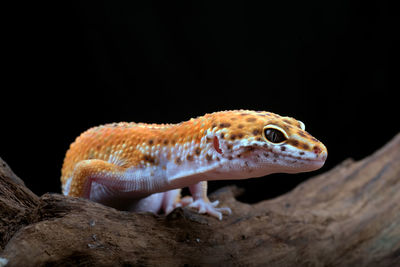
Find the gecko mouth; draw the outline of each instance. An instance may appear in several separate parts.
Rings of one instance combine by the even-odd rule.
[[[314,157],[298,157],[291,155],[286,155],[287,158],[294,161],[298,161],[306,163],[317,164],[324,164],[326,160],[326,156],[324,155],[320,156],[318,155]]]
[[[284,153],[280,148],[279,153],[273,150],[263,148],[262,155],[266,158],[272,158],[274,162],[280,160],[286,162],[285,165],[291,169],[292,167],[294,171],[301,169],[303,171],[309,171],[316,170],[320,168],[324,165],[327,158],[327,154],[326,151],[322,151],[318,154],[301,152],[296,152],[300,154],[298,156],[292,153]]]
[[[320,168],[324,165],[326,160],[326,156],[324,155],[322,156],[317,156],[313,158],[303,158],[297,159],[301,162],[303,162],[304,166],[307,166],[307,170],[316,170]]]

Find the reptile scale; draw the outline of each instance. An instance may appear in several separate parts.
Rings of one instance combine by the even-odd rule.
[[[63,193],[70,196],[83,197],[121,210],[160,212],[170,213],[174,208],[187,205],[209,215],[222,219],[222,214],[232,212],[228,207],[218,207],[218,201],[210,202],[207,196],[207,181],[214,180],[241,179],[264,176],[273,173],[296,173],[316,170],[323,166],[327,156],[327,149],[322,143],[306,132],[302,122],[289,117],[284,117],[270,112],[243,110],[235,110],[212,113],[176,124],[115,123],[92,128],[81,134],[70,147],[64,160],[61,179]],[[192,197],[181,198],[181,190],[188,186]]]

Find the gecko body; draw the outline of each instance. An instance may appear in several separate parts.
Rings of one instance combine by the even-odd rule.
[[[70,147],[64,160],[61,179],[63,193],[67,195],[87,198],[97,202],[123,210],[161,212],[169,213],[176,207],[188,205],[198,210],[199,213],[206,213],[221,219],[223,213],[230,213],[230,208],[218,208],[218,201],[211,203],[207,196],[207,180],[242,179],[264,176],[273,173],[295,173],[315,170],[323,166],[327,156],[326,146],[306,132],[302,122],[289,117],[283,117],[270,112],[242,110],[236,110],[212,113],[176,124],[113,123],[92,128],[81,134]],[[188,186],[193,198],[180,198],[180,189]]]

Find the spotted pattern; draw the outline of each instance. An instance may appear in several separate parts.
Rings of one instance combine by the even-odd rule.
[[[75,168],[81,161],[90,159],[104,161],[117,166],[119,172],[131,167],[142,168],[163,164],[161,157],[173,162],[179,167],[186,162],[196,163],[202,161],[208,163],[219,161],[223,158],[230,160],[237,158],[242,158],[256,146],[267,148],[260,156],[267,158],[274,157],[279,158],[281,153],[289,153],[291,146],[302,151],[295,156],[300,158],[307,152],[311,152],[317,155],[327,152],[323,144],[302,129],[302,123],[290,117],[283,117],[273,113],[262,111],[236,110],[212,113],[176,124],[160,124],[128,123],[124,122],[108,124],[92,128],[80,135],[70,147],[67,153],[63,164],[61,181],[64,186],[73,174]],[[289,138],[280,147],[278,151],[267,150],[272,146],[263,136],[264,128],[268,125],[273,125],[283,130]],[[79,195],[83,182],[76,179],[71,185],[70,195]],[[244,152],[236,153],[235,149],[239,143],[253,144]],[[210,153],[210,147],[214,147],[214,151]],[[166,165],[161,166],[164,170]]]

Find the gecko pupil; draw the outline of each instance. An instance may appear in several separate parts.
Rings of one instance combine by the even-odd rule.
[[[280,143],[286,140],[286,139],[283,133],[280,131],[276,129],[270,128],[268,128],[264,130],[264,133],[267,140],[273,143]]]

